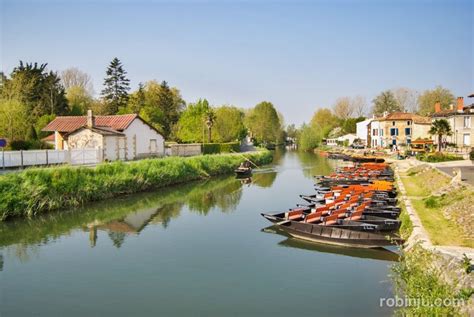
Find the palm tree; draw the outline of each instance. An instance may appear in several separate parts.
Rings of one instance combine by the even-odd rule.
[[[449,122],[445,119],[438,119],[440,120],[435,120],[432,124],[430,130],[427,132],[431,135],[437,135],[438,137],[438,148],[441,153],[442,147],[442,138],[444,135],[448,136],[452,135],[452,131]]]
[[[205,114],[205,122],[208,128],[208,143],[211,143],[211,139],[212,127],[216,118],[216,116],[213,110],[211,109],[209,109]]]

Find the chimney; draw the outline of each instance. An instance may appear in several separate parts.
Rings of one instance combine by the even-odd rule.
[[[464,107],[464,104],[463,97],[458,97],[457,100],[457,111],[458,111],[462,112]]]
[[[384,111],[383,114],[383,116],[384,118],[388,116],[389,112],[388,114],[388,111]]]
[[[87,112],[87,124],[86,122],[87,127],[91,128],[95,126],[95,119],[92,113],[92,110],[89,109]]]
[[[435,113],[437,113],[441,111],[441,105],[439,101],[435,103]]]
[[[450,103],[449,108],[451,111],[454,110],[454,106],[455,105],[451,104]]]

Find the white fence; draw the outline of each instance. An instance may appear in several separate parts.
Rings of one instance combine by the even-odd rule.
[[[96,164],[102,162],[103,153],[101,149],[74,149],[70,150],[40,150],[18,151],[2,151],[0,154],[0,168],[20,167],[33,166],[56,164],[64,164],[66,163],[76,165]]]

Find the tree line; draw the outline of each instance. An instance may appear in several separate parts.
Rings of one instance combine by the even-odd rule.
[[[228,142],[242,140],[246,135],[251,135],[257,144],[282,143],[285,137],[283,116],[277,111],[272,103],[265,101],[250,109],[244,109],[231,105],[212,106],[205,98],[188,104],[182,97],[179,89],[171,86],[165,81],[150,80],[139,84],[135,91],[131,91],[130,84],[125,68],[118,58],[114,58],[107,67],[100,96],[95,99],[91,76],[75,67],[59,72],[47,70],[47,64],[29,63],[20,62],[8,77],[0,71],[0,138],[5,137],[11,142],[22,142],[25,148],[39,148],[47,146],[39,140],[47,135],[41,131],[47,124],[57,116],[69,115],[73,116],[84,115],[90,108],[96,115],[109,115],[135,113],[157,129],[167,141],[188,142]]]
[[[426,90],[421,93],[409,88],[398,88],[383,91],[372,100],[372,107],[369,106],[365,98],[361,96],[349,97],[342,97],[337,99],[331,108],[321,108],[316,111],[309,123],[305,123],[297,129],[295,125],[290,125],[285,129],[288,136],[297,139],[299,147],[304,150],[308,150],[316,148],[324,138],[334,138],[349,133],[356,133],[356,123],[362,121],[368,116],[374,115],[377,117],[383,116],[385,112],[391,113],[396,112],[410,112],[425,116],[431,115],[434,111],[434,106],[436,102],[440,102],[442,110],[451,108],[449,107],[455,103],[455,97],[451,91],[441,86],[438,86],[431,90]]]

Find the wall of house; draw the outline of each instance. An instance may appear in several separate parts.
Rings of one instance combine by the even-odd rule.
[[[357,138],[361,139],[363,142],[363,144],[367,145],[368,135],[368,126],[372,119],[367,119],[365,120],[357,123],[356,126],[356,132]]]
[[[374,120],[373,120],[368,127],[370,130],[370,142],[369,146],[373,148],[381,147],[385,147],[384,138],[384,132],[382,126],[382,121]]]
[[[126,135],[127,149],[127,159],[132,159],[154,155],[160,156],[164,156],[165,146],[163,137],[153,129],[141,120],[137,118],[130,125],[127,129],[122,132]],[[155,151],[151,148],[151,140],[155,140],[156,146]]]
[[[452,115],[448,117],[442,118],[438,118],[436,117],[431,120],[433,121],[439,119],[446,119],[450,125],[453,132],[451,136],[445,137],[447,142],[450,143],[456,144],[457,147],[463,147],[467,146],[474,147],[474,114],[469,114],[465,115],[459,114],[461,115]],[[464,142],[464,135],[469,135],[470,144],[465,146]],[[470,117],[470,126],[466,127],[464,123],[464,117]],[[432,136],[432,139],[437,143],[438,141],[437,136]]]
[[[102,148],[103,140],[103,136],[100,134],[92,131],[88,129],[83,129],[69,135],[67,139],[68,149],[97,149]]]
[[[415,123],[413,124],[412,135],[412,140],[429,138],[431,137],[429,133],[428,133],[431,127],[431,124],[419,124]]]

